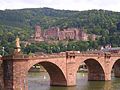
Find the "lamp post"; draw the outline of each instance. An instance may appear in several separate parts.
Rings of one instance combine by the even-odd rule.
[[[50,52],[52,55],[52,51],[53,47],[50,47]]]
[[[67,52],[67,44],[65,47],[65,48]]]
[[[73,44],[73,51],[75,51],[74,48],[75,50],[75,46]]]
[[[2,56],[4,56],[4,49],[6,48],[2,47]]]

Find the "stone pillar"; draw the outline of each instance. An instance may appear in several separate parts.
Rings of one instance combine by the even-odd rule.
[[[4,80],[4,84],[5,90],[13,90],[13,64],[12,60],[3,60],[3,70]]]
[[[23,58],[23,55],[17,55],[15,56],[5,56],[3,61],[4,69],[4,84],[5,90],[28,90],[27,79],[27,70],[26,72],[27,68],[27,62],[26,64],[27,60],[28,59]]]
[[[107,56],[105,53],[105,60],[104,58],[105,62],[105,68],[104,66],[105,70],[105,81],[111,80],[111,75],[110,62],[110,57],[112,57],[108,54]]]
[[[105,81],[107,81],[111,80],[111,72],[106,71],[105,74]]]
[[[75,57],[75,53],[73,51],[72,53],[66,52],[66,68],[67,72],[66,70],[67,82],[67,86],[75,86],[76,84],[76,68]]]
[[[29,72],[26,71],[27,67],[26,68],[27,65],[25,61],[21,60],[22,61],[14,61],[13,64],[13,90],[28,90],[28,86],[27,83],[28,85],[27,74]]]

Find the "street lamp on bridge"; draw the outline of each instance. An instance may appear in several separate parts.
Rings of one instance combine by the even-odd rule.
[[[6,48],[2,47],[2,56],[4,56],[4,52],[5,50],[4,49]]]

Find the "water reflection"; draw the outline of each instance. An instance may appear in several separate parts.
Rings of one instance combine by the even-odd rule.
[[[44,72],[40,73],[36,72],[32,73],[29,73],[28,80],[28,82],[29,90],[120,90],[120,78],[116,78],[112,77],[112,81],[90,81],[86,80],[88,79],[87,77],[87,73],[77,73],[77,85],[73,87],[59,87],[49,86],[50,82],[50,79],[48,74]]]
[[[47,72],[29,72],[28,79],[28,89],[31,90],[49,90],[50,86],[49,87],[50,83],[49,80],[50,82],[49,76]],[[45,75],[46,78],[44,78]]]

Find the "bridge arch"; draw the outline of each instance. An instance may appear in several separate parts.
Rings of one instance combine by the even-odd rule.
[[[111,70],[112,73],[112,69],[115,77],[119,77],[120,79],[120,58],[118,59],[113,62],[112,62],[110,70]]]
[[[50,77],[50,85],[55,86],[59,86],[57,85],[62,86],[66,86],[67,85],[67,81],[64,73],[62,69],[56,64],[52,62],[48,61],[40,61],[35,63],[34,61],[33,64],[29,65],[31,66],[28,65],[28,72],[30,68],[34,65],[39,64],[43,66],[48,73]]]
[[[89,58],[81,60],[81,62],[80,62],[78,67],[76,68],[79,68],[80,64],[83,62],[87,65],[88,71],[88,80],[105,80],[105,73],[104,68],[102,64],[101,62],[100,64],[100,61],[93,58]],[[77,70],[78,70],[79,69],[77,69]]]

